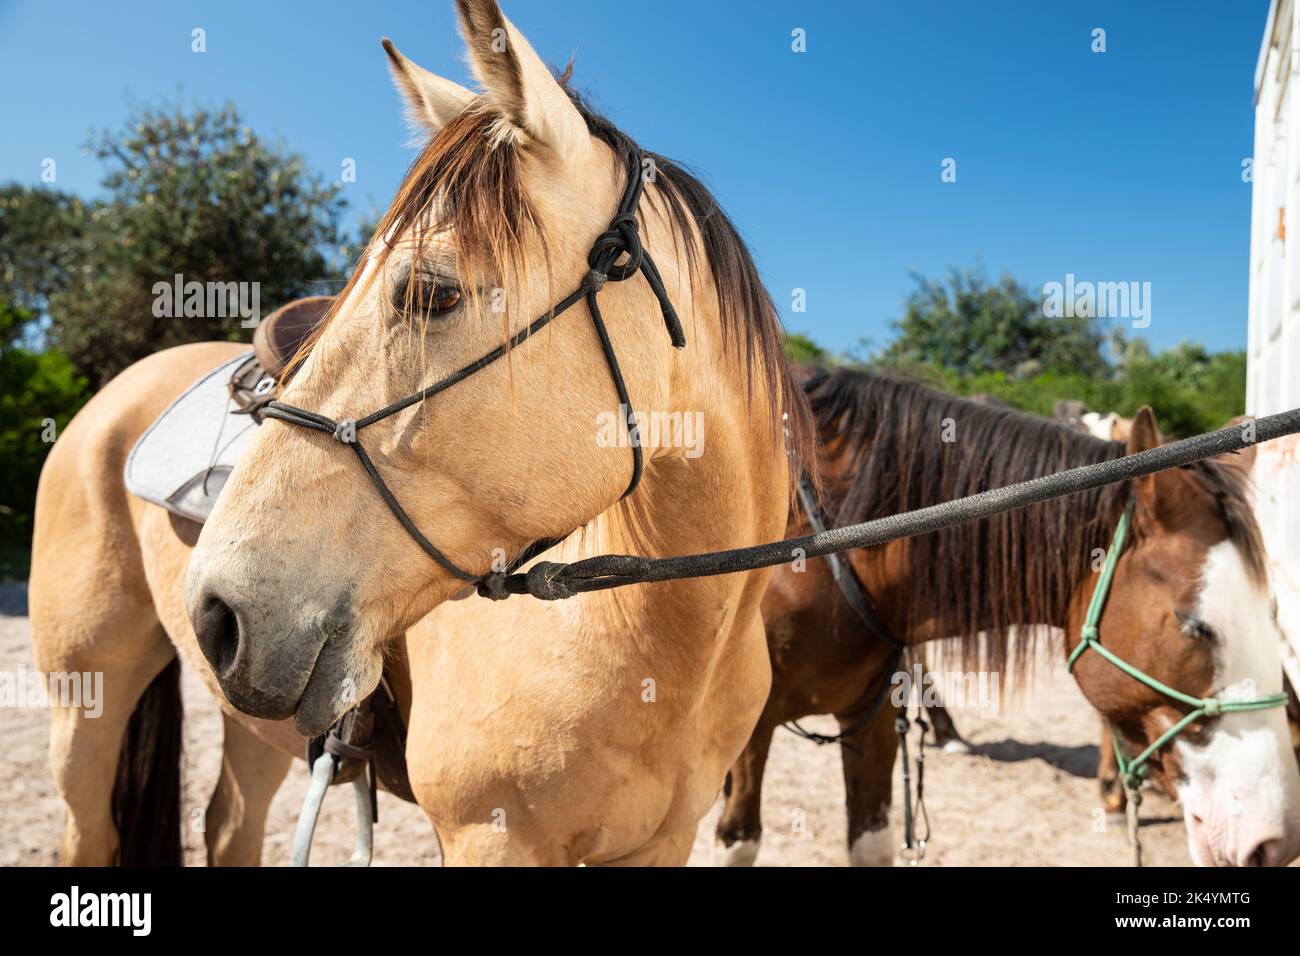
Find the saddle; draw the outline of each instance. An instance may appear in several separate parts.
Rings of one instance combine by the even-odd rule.
[[[250,415],[260,424],[264,406],[273,399],[277,384],[286,384],[293,374],[288,365],[320,325],[334,301],[330,296],[315,296],[296,300],[278,309],[260,321],[253,334],[253,353],[236,368],[229,382],[230,397],[240,413]]]

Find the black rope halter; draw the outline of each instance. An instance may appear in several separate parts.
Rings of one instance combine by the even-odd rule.
[[[632,457],[632,475],[622,498],[633,493],[643,474],[643,456],[632,405],[610,337],[599,308],[598,295],[607,282],[622,282],[640,271],[656,297],[673,347],[680,349],[687,345],[682,325],[668,297],[659,272],[641,240],[637,212],[644,187],[641,155],[636,150],[630,154],[625,191],[608,229],[595,239],[588,256],[589,271],[577,289],[504,343],[437,382],[361,418],[336,420],[277,400],[266,404],[264,416],[325,433],[351,448],[392,513],[418,545],[445,570],[462,580],[477,585],[479,595],[499,600],[509,595],[504,580],[524,563],[559,542],[560,538],[539,540],[530,544],[503,570],[491,570],[481,575],[469,572],[450,560],[422,533],[388,487],[359,439],[361,430],[444,391],[500,359],[585,297],[623,411]]]

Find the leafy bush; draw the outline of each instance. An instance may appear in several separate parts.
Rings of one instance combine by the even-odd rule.
[[[85,381],[75,375],[70,362],[60,353],[53,351],[32,351],[12,344],[12,337],[1,335],[6,330],[11,331],[27,319],[25,312],[0,303],[0,459],[5,465],[0,471],[0,551],[11,555],[29,543],[35,491],[40,471],[53,439],[89,397]],[[0,565],[13,563],[13,557],[0,560]],[[0,576],[7,569],[0,567]]]
[[[1098,320],[1084,316],[1046,316],[1039,302],[1019,283],[1007,276],[992,284],[980,272],[951,270],[946,283],[915,276],[916,288],[906,301],[904,316],[893,324],[898,338],[866,362],[874,366],[895,369],[958,395],[993,395],[1024,411],[1050,416],[1058,400],[1081,400],[1093,410],[1131,416],[1144,405],[1151,405],[1164,434],[1176,438],[1211,430],[1244,411],[1246,364],[1245,352],[1211,353],[1200,343],[1186,342],[1154,354],[1144,339],[1130,339],[1117,327],[1105,334]]]

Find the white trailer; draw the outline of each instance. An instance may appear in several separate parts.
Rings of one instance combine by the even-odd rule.
[[[1272,0],[1255,73],[1255,134],[1253,158],[1242,166],[1252,183],[1246,411],[1258,417],[1300,406],[1300,248],[1288,240],[1300,237],[1300,84],[1300,6],[1293,0]],[[1283,660],[1293,686],[1300,688],[1300,437],[1294,435],[1259,446],[1255,464],[1256,510],[1270,560],[1272,581],[1278,600],[1279,622],[1290,645]]]

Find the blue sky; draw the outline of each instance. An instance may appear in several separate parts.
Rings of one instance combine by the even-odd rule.
[[[982,265],[992,276],[1007,271],[1035,288],[1073,272],[1079,280],[1152,282],[1150,340],[1157,348],[1194,338],[1216,349],[1245,347],[1250,187],[1241,180],[1241,163],[1253,150],[1253,76],[1268,0],[1077,2],[1050,0],[799,2],[790,0],[656,0],[651,4],[617,4],[602,0],[506,0],[504,8],[546,60],[576,59],[575,79],[597,105],[647,147],[683,161],[704,176],[746,237],[790,330],[807,332],[832,349],[887,341],[915,271],[936,277],[952,266]],[[289,3],[248,2],[0,0],[1,179],[38,184],[43,158],[58,160],[58,187],[93,195],[103,170],[80,150],[90,130],[120,125],[131,107],[178,99],[215,105],[232,99],[257,131],[304,155],[322,175],[337,180],[344,157],[357,160],[357,182],[344,187],[356,213],[387,204],[412,156],[378,39],[385,34],[424,67],[468,83],[450,0]],[[805,288],[808,311],[791,315],[791,291]],[[207,53],[190,52],[194,27],[207,30]],[[957,160],[957,182],[940,182],[941,162]],[[792,29],[806,30],[807,53],[791,52]],[[1092,53],[1092,29],[1106,29],[1106,53]]]

